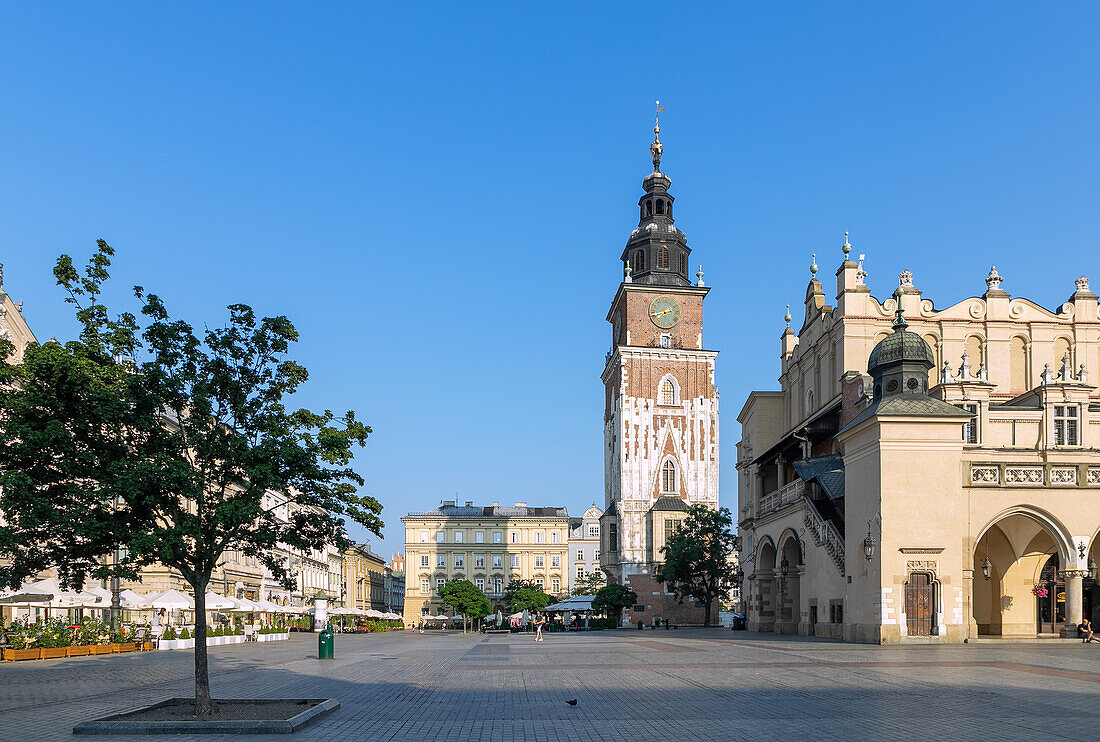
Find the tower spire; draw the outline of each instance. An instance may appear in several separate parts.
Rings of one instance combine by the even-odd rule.
[[[660,163],[663,152],[663,146],[659,139],[659,114],[665,109],[660,106],[660,101],[656,100],[656,110],[654,130],[654,140],[650,147],[652,158],[654,172],[660,172]]]

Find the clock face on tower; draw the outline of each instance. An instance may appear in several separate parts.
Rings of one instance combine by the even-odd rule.
[[[671,297],[659,296],[652,301],[649,308],[649,314],[652,322],[658,327],[663,329],[667,329],[671,328],[677,324],[680,318],[680,307],[677,301]]]

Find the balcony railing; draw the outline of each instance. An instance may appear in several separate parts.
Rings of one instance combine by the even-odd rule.
[[[781,488],[765,495],[761,499],[758,514],[760,516],[773,512],[799,501],[803,498],[804,482],[796,480]]]
[[[830,556],[842,576],[845,574],[845,549],[843,537],[839,533],[834,524],[821,516],[813,502],[807,499],[804,510],[804,523],[807,530],[811,535],[816,545],[823,548]]]

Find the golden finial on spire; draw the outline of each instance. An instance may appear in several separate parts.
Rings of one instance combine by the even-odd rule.
[[[660,101],[656,100],[656,111],[654,131],[654,141],[651,145],[650,149],[653,161],[654,172],[660,172],[660,162],[663,151],[663,147],[659,139],[659,114],[665,109],[660,106]]]

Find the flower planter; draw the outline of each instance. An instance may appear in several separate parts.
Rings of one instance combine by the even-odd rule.
[[[140,643],[139,651],[153,651],[156,647],[155,642],[145,641]]]
[[[79,646],[74,646],[68,647],[68,655],[66,656],[72,657],[87,656],[90,652],[90,647],[87,645],[83,645]]]
[[[187,649],[193,649],[195,645],[195,641],[193,637],[188,639],[161,640],[158,648],[162,650]]]
[[[112,645],[108,644],[102,645],[91,645],[89,648],[90,654],[95,655],[108,654],[112,653]]]
[[[16,661],[26,660],[39,659],[41,655],[41,648],[32,648],[28,649],[4,649],[4,659]]]
[[[288,632],[265,634],[257,634],[257,641],[270,641],[289,640],[289,630]]]
[[[41,648],[41,653],[40,657],[43,659],[65,658],[68,654],[68,647],[52,647],[50,648]]]

